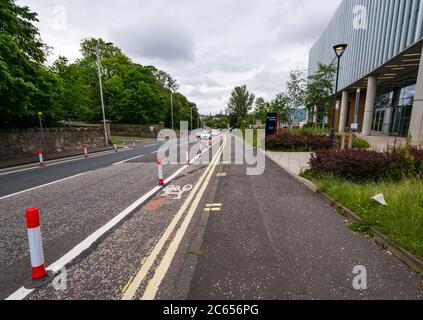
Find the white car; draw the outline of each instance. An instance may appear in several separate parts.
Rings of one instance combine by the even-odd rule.
[[[209,130],[205,130],[207,131],[203,131],[201,134],[201,140],[208,140],[206,141],[212,140],[212,132]]]

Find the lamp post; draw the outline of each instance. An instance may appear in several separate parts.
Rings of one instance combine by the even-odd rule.
[[[331,127],[330,138],[331,144],[332,146],[334,142],[335,132],[335,108],[337,100],[337,96],[339,77],[340,61],[347,47],[347,44],[338,44],[333,47],[334,50],[337,58],[337,63],[336,80],[335,84],[334,101],[332,108],[331,117]]]
[[[109,145],[106,121],[105,109],[103,92],[102,81],[101,63],[100,50],[99,45],[99,41],[97,41],[96,50],[97,67],[98,71],[99,84],[100,88],[101,104],[102,108],[103,120],[105,139],[105,143],[106,147]],[[108,43],[105,45],[109,45],[112,43]]]
[[[42,122],[43,113],[42,112],[38,112],[39,121],[40,129],[40,130],[42,141],[44,153],[47,153],[46,149],[46,145],[44,136],[44,132]]]
[[[171,122],[172,130],[174,130],[174,121],[173,106],[173,91],[171,91]]]

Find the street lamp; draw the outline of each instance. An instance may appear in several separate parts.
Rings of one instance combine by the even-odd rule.
[[[104,131],[105,135],[105,143],[106,147],[109,145],[107,129],[106,123],[106,119],[104,101],[103,91],[102,82],[101,62],[101,60],[99,44],[100,41],[98,39],[96,47],[96,53],[97,65],[99,82],[100,90],[101,102],[103,118]],[[111,43],[106,43],[106,45],[111,45]]]
[[[42,120],[43,114],[42,112],[38,112],[39,121],[40,129],[40,130],[42,141],[44,153],[47,153],[45,140],[43,127]]]
[[[338,44],[333,47],[334,50],[337,58],[337,64],[336,79],[334,97],[334,103],[332,107],[331,118],[331,129],[330,138],[331,144],[332,146],[334,142],[335,130],[335,108],[337,100],[337,96],[339,77],[340,61],[347,47],[347,44]]]
[[[171,118],[172,130],[174,130],[174,120],[173,105],[173,90],[171,90]]]

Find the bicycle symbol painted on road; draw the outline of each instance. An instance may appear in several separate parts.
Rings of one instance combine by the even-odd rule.
[[[180,200],[182,197],[183,193],[187,192],[192,190],[193,186],[191,185],[186,185],[182,188],[179,186],[170,185],[163,189],[164,195],[163,193],[162,197],[173,196],[177,196],[172,199],[176,200]]]

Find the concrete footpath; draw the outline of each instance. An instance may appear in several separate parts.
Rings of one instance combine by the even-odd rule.
[[[209,187],[208,194],[196,213],[196,224],[192,225],[160,290],[159,299],[172,299],[287,299],[423,299],[423,291],[420,278],[389,253],[380,249],[373,241],[355,234],[348,229],[344,218],[318,195],[309,190],[271,160],[266,157],[266,170],[262,176],[246,176],[246,165],[222,165],[217,176]],[[356,275],[352,272],[356,266],[365,266],[367,273],[367,290],[354,290],[353,282]],[[208,204],[222,205],[220,211],[204,212]]]

